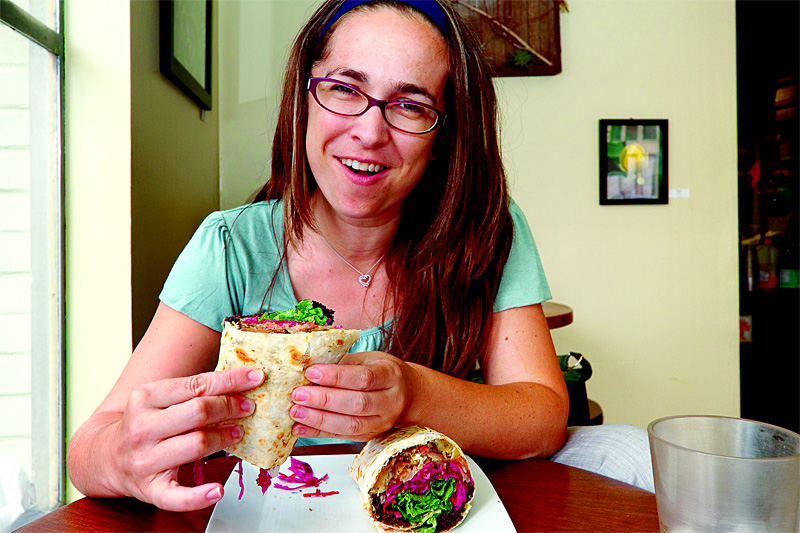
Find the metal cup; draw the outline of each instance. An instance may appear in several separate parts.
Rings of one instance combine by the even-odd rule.
[[[773,425],[743,419],[714,416],[689,416],[663,417],[649,424],[648,431],[653,465],[656,497],[661,531],[724,532],[800,532],[800,435]]]

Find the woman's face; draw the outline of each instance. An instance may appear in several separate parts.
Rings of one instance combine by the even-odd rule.
[[[374,106],[360,116],[350,117],[338,116],[320,107],[309,91],[307,96],[309,108],[306,147],[309,164],[325,202],[339,215],[355,221],[381,221],[398,216],[403,198],[416,186],[431,157],[436,131],[420,135],[409,134],[393,128],[386,123],[379,108]],[[381,100],[407,98],[444,110],[444,94],[448,71],[448,54],[444,37],[421,15],[407,16],[387,7],[353,13],[341,19],[328,44],[328,55],[312,67],[312,76],[336,79],[355,86],[371,96]],[[351,168],[357,162],[377,165],[377,171],[362,171]]]

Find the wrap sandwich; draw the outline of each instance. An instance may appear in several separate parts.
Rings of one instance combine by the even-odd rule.
[[[388,432],[368,442],[354,461],[348,472],[358,485],[362,504],[376,529],[381,532],[408,532],[429,533],[449,531],[462,522],[470,509],[475,487],[466,457],[460,447],[445,435],[430,429],[413,426]]]
[[[241,441],[225,449],[229,453],[265,470],[280,466],[289,456],[297,439],[292,432],[293,421],[290,417],[289,410],[292,404],[291,395],[294,388],[311,383],[304,376],[305,368],[316,363],[338,363],[358,338],[360,331],[332,327],[333,312],[321,304],[304,299],[294,309],[270,314],[228,317],[224,320],[217,371],[246,366],[263,369],[266,379],[261,385],[243,394],[255,403],[254,414],[239,421],[245,431]]]

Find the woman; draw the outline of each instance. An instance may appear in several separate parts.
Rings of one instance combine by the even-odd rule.
[[[223,317],[291,307],[300,299],[312,298],[335,308],[337,325],[364,330],[357,344],[339,365],[314,365],[305,374],[313,384],[293,391],[294,433],[302,437],[366,440],[394,426],[427,425],[453,437],[469,453],[510,459],[554,454],[565,441],[568,398],[540,304],[550,296],[525,217],[508,198],[496,135],[494,90],[477,44],[447,1],[362,2],[327,0],[316,12],[297,37],[287,68],[282,106],[274,141],[271,178],[249,206],[209,216],[174,266],[152,323],[111,392],[72,438],[68,455],[70,475],[77,488],[89,496],[133,496],[166,509],[181,511],[206,507],[222,498],[222,486],[211,483],[191,488],[177,484],[177,467],[221,449],[242,438],[237,420],[250,414],[254,406],[240,394],[263,382],[262,372],[243,369],[214,373]],[[487,385],[466,380],[479,361]]]
[[[310,295],[335,307],[337,324],[368,330],[393,320],[385,345],[394,356],[440,371],[433,374],[415,366],[416,373],[385,353],[352,355],[346,361],[363,365],[376,360],[390,372],[408,376],[398,382],[402,389],[412,380],[433,379],[423,390],[453,390],[466,384],[441,374],[463,378],[474,368],[478,354],[499,352],[481,364],[489,382],[513,381],[521,354],[531,366],[530,382],[543,380],[544,386],[519,385],[549,396],[552,421],[538,416],[543,425],[532,443],[530,427],[502,446],[506,458],[553,453],[563,441],[564,387],[540,306],[510,310],[493,318],[492,309],[512,238],[505,183],[496,137],[494,90],[478,46],[453,11],[429,1],[416,4],[435,12],[432,16],[401,2],[389,8],[371,3],[356,5],[325,31],[324,27],[339,10],[340,2],[324,5],[300,36],[288,64],[303,66],[288,71],[274,147],[272,177],[256,199],[283,198],[284,218],[292,229],[286,251],[292,289],[297,296]],[[386,393],[372,416],[344,417],[330,415],[346,407],[322,405],[323,400],[343,403],[361,401],[361,397],[308,386],[295,392],[297,433],[304,436],[366,439],[402,421],[409,406],[438,413],[440,420],[428,413],[424,422],[452,433],[463,427],[464,406],[459,405],[456,413],[410,404]],[[401,113],[369,108],[362,116],[341,116],[325,108],[327,92],[341,92],[345,85],[323,81],[331,78],[378,98],[405,98],[426,106],[419,135],[400,130],[388,120],[403,120]],[[363,378],[360,367],[315,368],[324,374],[312,382],[347,389]],[[475,453],[497,455],[496,428],[487,428],[489,436],[470,431],[460,441]],[[526,354],[498,337],[514,339],[513,328],[529,330],[516,341],[536,356]],[[381,167],[380,172],[352,172],[352,160]],[[372,276],[366,292],[355,282],[361,273]],[[330,284],[321,279],[321,264],[328,266]],[[529,280],[541,275],[536,256]],[[503,402],[518,394],[507,387]],[[542,286],[536,303],[547,297]],[[473,392],[466,390],[458,395],[466,400]],[[345,374],[338,381],[327,373]],[[501,362],[501,350],[511,359]],[[493,413],[496,399],[486,406]],[[435,109],[448,115],[443,121]]]

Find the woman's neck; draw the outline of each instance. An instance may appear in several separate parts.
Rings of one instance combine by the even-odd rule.
[[[385,255],[388,250],[399,225],[399,212],[391,216],[382,216],[365,219],[354,219],[343,216],[336,212],[317,190],[312,204],[314,219],[318,235],[337,254],[358,267],[359,263],[365,270],[375,261]]]
[[[312,206],[316,232],[310,228],[303,232],[303,240],[287,249],[287,262],[290,279],[297,299],[311,298],[324,303],[336,311],[335,324],[346,327],[360,329],[367,329],[381,324],[392,316],[393,303],[393,290],[386,274],[386,255],[400,219],[369,220],[361,219],[353,220],[337,215],[327,202],[315,199]]]

